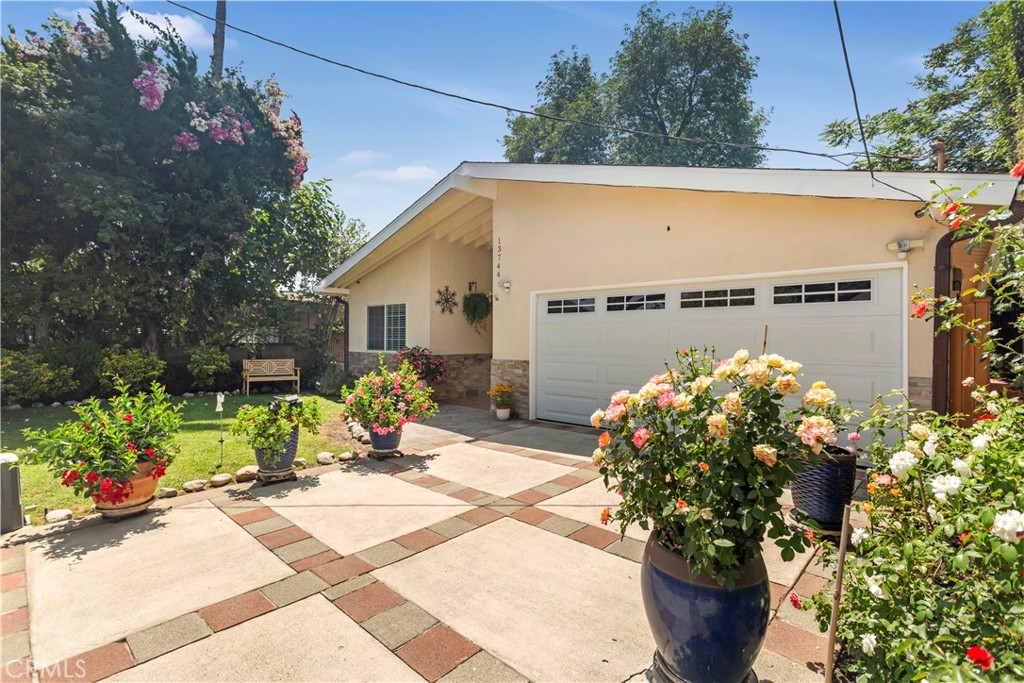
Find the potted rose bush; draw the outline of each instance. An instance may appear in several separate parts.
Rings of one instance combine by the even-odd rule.
[[[342,416],[356,422],[369,432],[372,450],[376,453],[390,453],[398,450],[404,425],[410,422],[430,417],[437,412],[437,405],[431,398],[433,390],[424,384],[408,361],[403,360],[395,371],[387,369],[383,356],[379,360],[379,370],[367,374],[358,379],[351,389],[342,390]]]
[[[718,363],[710,354],[691,349],[678,353],[676,365],[655,376],[636,393],[623,390],[612,395],[610,405],[591,416],[594,427],[605,427],[593,456],[609,488],[619,491],[623,501],[614,512],[609,508],[602,513],[602,521],[616,520],[624,528],[633,522],[652,530],[641,565],[641,585],[645,608],[657,645],[653,670],[663,680],[684,680],[696,683],[736,683],[747,680],[767,629],[770,606],[769,581],[760,548],[766,537],[772,539],[787,562],[810,545],[802,530],[788,527],[779,498],[806,458],[835,439],[838,427],[819,405],[798,406],[788,412],[783,400],[801,390],[796,378],[801,364],[771,354],[752,359],[745,349]]]
[[[261,481],[280,480],[294,475],[294,462],[298,448],[299,428],[303,427],[315,435],[323,421],[323,412],[318,399],[304,400],[296,396],[285,398],[277,398],[265,406],[252,406],[247,404],[240,407],[231,428],[231,434],[243,436],[254,450],[259,470],[257,476]]]
[[[172,406],[162,385],[153,382],[150,391],[131,395],[127,386],[121,385],[106,407],[94,397],[74,407],[76,418],[47,431],[26,429],[24,433],[28,441],[37,444],[27,452],[28,460],[44,463],[67,486],[77,494],[94,500],[98,511],[105,517],[116,518],[141,512],[153,504],[157,482],[177,454],[179,447],[170,441],[180,426],[183,403]]]

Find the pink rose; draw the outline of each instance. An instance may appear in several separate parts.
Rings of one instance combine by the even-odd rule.
[[[650,437],[650,431],[646,428],[641,427],[634,432],[632,439],[633,443],[638,449],[642,449]]]
[[[616,403],[612,403],[607,409],[604,416],[605,420],[613,423],[617,421],[625,414],[626,410],[622,404]]]

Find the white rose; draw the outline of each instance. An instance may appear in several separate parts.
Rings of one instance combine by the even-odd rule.
[[[927,511],[929,517],[934,524],[942,524],[944,521],[944,517],[941,512],[932,507],[928,506]]]
[[[964,479],[968,478],[972,476],[972,471],[970,466],[966,461],[959,458],[954,458],[952,462],[952,468],[956,471],[957,475]]]
[[[938,441],[938,437],[936,434],[932,434],[924,444],[922,449],[927,456],[934,457],[937,451]]]
[[[994,402],[990,401],[986,403],[986,412],[994,416],[999,416],[999,410],[997,406]]]
[[[908,473],[918,462],[917,456],[908,451],[899,451],[892,455],[889,462],[889,468],[891,472],[897,479],[904,480],[908,477]]]
[[[861,644],[862,650],[866,655],[871,656],[874,654],[877,643],[877,637],[873,634],[866,634],[861,637]]]
[[[979,434],[971,439],[971,443],[974,450],[984,450],[989,444],[993,437],[987,434]]]
[[[855,528],[852,533],[850,539],[854,546],[858,546],[869,538],[870,534],[866,529],[862,528]]]
[[[950,475],[938,475],[931,482],[932,487],[936,500],[945,504],[949,495],[955,495],[963,483],[958,476]]]
[[[883,585],[884,581],[883,577],[877,574],[873,575],[867,576],[866,581],[869,591],[874,598],[881,599],[886,599],[889,597]]]
[[[916,423],[910,426],[910,432],[916,439],[923,440],[928,439],[931,433],[927,426],[919,423]]]
[[[1024,535],[1024,513],[1017,510],[1010,511],[996,515],[991,531],[1005,542],[1017,545]]]

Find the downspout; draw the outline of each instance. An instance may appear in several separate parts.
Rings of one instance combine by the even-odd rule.
[[[343,313],[344,339],[343,348],[343,360],[345,372],[350,374],[351,370],[349,362],[350,336],[349,311],[350,308],[348,298],[341,299],[344,310]]]

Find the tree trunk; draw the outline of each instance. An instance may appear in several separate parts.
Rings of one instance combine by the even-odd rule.
[[[214,41],[212,63],[212,77],[215,82],[221,80],[223,71],[226,15],[226,0],[218,0],[216,8],[216,24],[213,36]]]
[[[157,355],[159,354],[159,326],[155,323],[151,321],[146,321],[143,328],[144,336],[142,344],[142,350]]]

